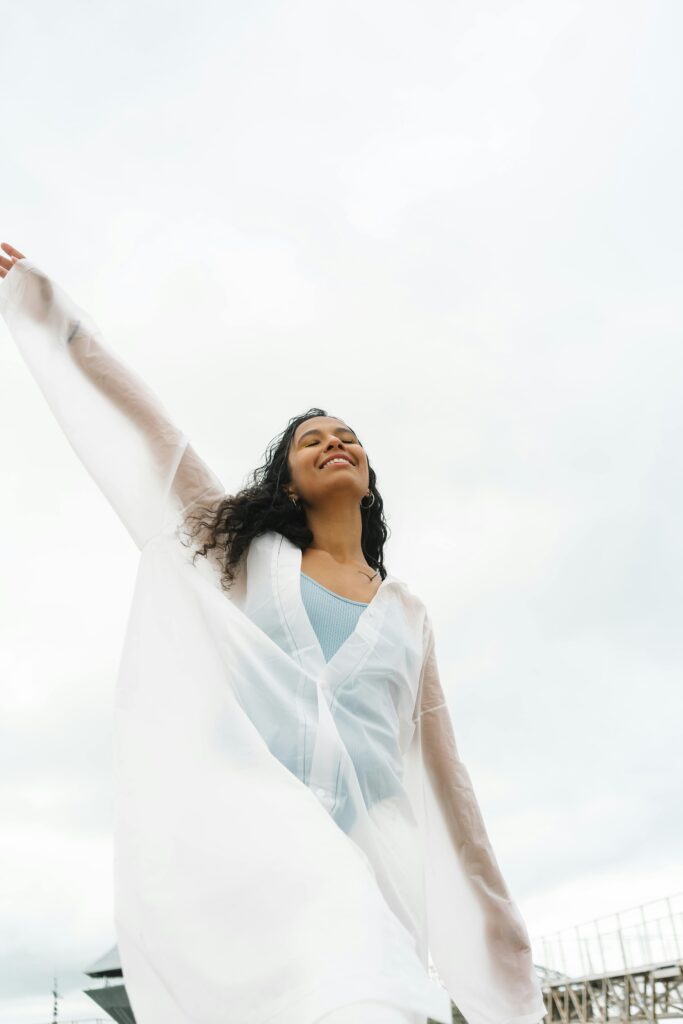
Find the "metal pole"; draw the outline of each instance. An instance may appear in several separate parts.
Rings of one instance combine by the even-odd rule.
[[[644,905],[641,904],[640,909],[641,920],[643,928],[642,936],[646,959],[645,963],[652,963],[652,956],[648,939],[647,928],[647,924],[644,913]]]
[[[52,993],[54,998],[53,1007],[53,1024],[57,1024],[58,1018],[58,999],[59,997],[57,980],[56,975],[53,979],[53,989]]]
[[[616,913],[618,927],[617,931],[619,943],[621,951],[624,971],[628,968],[627,957],[624,945],[621,923],[620,912]]]
[[[561,936],[561,932],[558,931],[557,934],[563,972],[566,975],[570,974],[567,970],[566,961]]]
[[[668,950],[667,945],[662,928],[662,918],[658,917],[656,920],[657,928],[661,947],[657,959],[658,961],[662,961],[668,959]]]
[[[577,925],[575,928],[579,953],[583,974],[584,978],[588,973],[584,960],[584,954],[583,950],[582,939],[579,926]]]
[[[602,972],[603,974],[607,973],[607,969],[602,942],[602,938],[600,932],[598,923],[599,919],[594,919],[595,926],[602,963]]]
[[[554,969],[554,963],[552,962],[552,958],[548,953],[548,944],[545,936],[542,936],[541,941],[542,941],[543,949],[544,962],[550,969]]]

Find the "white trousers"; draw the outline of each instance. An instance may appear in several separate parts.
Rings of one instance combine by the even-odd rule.
[[[411,1011],[402,1010],[383,1002],[373,1001],[364,1001],[354,1003],[324,1015],[320,1019],[320,1024],[426,1024],[426,1018]]]

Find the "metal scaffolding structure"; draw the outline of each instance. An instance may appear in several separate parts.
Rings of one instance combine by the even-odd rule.
[[[675,895],[605,916],[532,939],[535,966],[542,986],[546,1008],[543,1024],[651,1024],[667,1020],[683,1020],[683,891]],[[86,974],[105,983],[100,987],[84,991],[119,1024],[136,1024],[126,993],[120,960],[116,945],[88,968]],[[454,1005],[453,1020],[459,1024],[467,1023]]]
[[[673,895],[538,937],[531,942],[543,966],[538,968],[542,983],[548,1024],[604,1024],[618,1022],[647,1022],[651,1024],[661,1020],[683,1019],[683,891]]]

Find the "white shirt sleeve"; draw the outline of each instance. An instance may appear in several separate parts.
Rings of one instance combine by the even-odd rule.
[[[94,320],[30,259],[20,259],[0,282],[0,311],[26,363],[76,454],[120,517],[139,549],[179,517],[180,512],[200,500],[213,502],[224,494],[223,485],[192,448],[186,435],[172,421],[154,392],[106,345]]]
[[[486,1024],[539,1024],[545,1013],[542,990],[533,962],[527,927],[503,876],[490,841],[470,775],[458,752],[451,716],[439,677],[433,630],[428,618],[425,625],[425,654],[416,709],[424,776],[426,871],[426,889],[430,952],[437,970],[465,1019]]]

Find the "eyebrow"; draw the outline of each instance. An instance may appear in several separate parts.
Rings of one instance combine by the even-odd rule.
[[[320,434],[323,432],[318,428],[311,428],[302,434],[298,439],[297,443],[300,443],[307,435],[312,434]],[[358,435],[351,428],[347,426],[343,426],[341,429],[342,431],[346,431],[354,435],[355,438]]]

